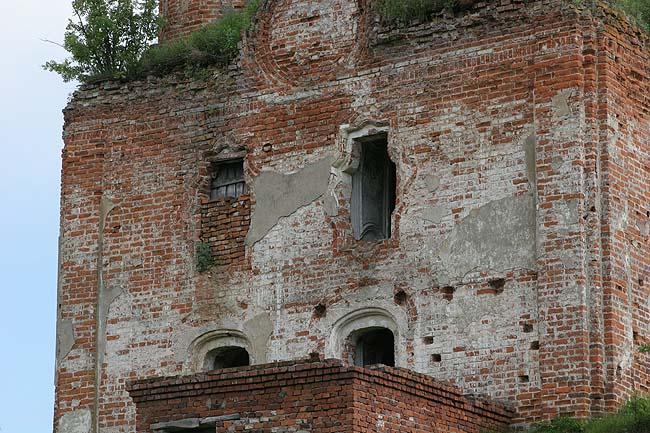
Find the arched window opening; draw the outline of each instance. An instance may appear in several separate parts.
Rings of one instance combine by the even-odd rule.
[[[374,136],[364,137],[356,140],[360,143],[361,154],[358,168],[352,177],[352,188],[351,211],[353,231],[356,239],[373,241],[391,238],[391,217],[396,205],[396,166],[390,159],[387,148],[387,134],[380,134]]]
[[[377,364],[381,364],[389,366],[395,366],[395,358],[394,335],[389,329],[383,328],[376,328],[361,331],[356,339],[354,354],[354,364],[358,366],[367,366]]]
[[[246,366],[250,365],[250,356],[246,349],[236,346],[229,346],[225,347],[220,347],[207,353],[205,365],[207,370],[213,370]]]

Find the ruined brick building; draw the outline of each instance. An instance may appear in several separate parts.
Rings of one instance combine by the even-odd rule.
[[[457,14],[396,28],[379,20],[370,0],[263,0],[234,64],[195,78],[180,73],[128,83],[108,82],[80,87],[65,110],[61,222],[55,429],[59,433],[209,432],[467,432],[565,415],[588,416],[615,408],[635,391],[649,391],[650,356],[634,349],[650,340],[650,75],[648,37],[606,5],[555,0],[477,2]],[[244,3],[236,0],[164,0],[161,9],[169,22],[161,38],[176,38]]]

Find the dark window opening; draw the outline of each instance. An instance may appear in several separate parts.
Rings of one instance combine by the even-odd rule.
[[[387,136],[383,135],[370,137],[360,141],[361,150],[359,167],[353,175],[352,184],[352,219],[355,238],[359,240],[378,240],[391,238],[391,216],[396,206],[396,167],[389,157],[387,147]]]
[[[216,349],[208,354],[208,356],[213,357],[212,368],[216,370],[218,369],[240,367],[250,365],[250,358],[248,353],[243,347],[231,346],[229,347],[224,347]]]
[[[355,365],[360,366],[367,366],[377,364],[381,364],[391,366],[395,366],[394,343],[394,335],[390,330],[383,328],[369,330],[360,335],[356,343]]]
[[[215,163],[213,165],[213,172],[210,191],[210,199],[215,200],[227,198],[237,198],[241,195],[247,193],[247,187],[244,178],[243,160],[233,160]]]

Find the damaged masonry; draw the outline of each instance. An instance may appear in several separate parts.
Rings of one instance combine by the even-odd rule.
[[[263,0],[233,65],[195,78],[179,73],[133,82],[104,82],[80,87],[65,110],[57,337],[55,433],[252,432],[258,433],[423,432],[475,433],[549,419],[564,414],[585,417],[611,411],[635,393],[649,391],[650,356],[634,349],[650,342],[650,214],[648,37],[604,4],[588,8],[563,0],[477,2],[454,14],[398,27],[382,23],[364,0]],[[161,8],[170,24],[162,38],[172,39],[244,2],[232,0],[166,0]]]

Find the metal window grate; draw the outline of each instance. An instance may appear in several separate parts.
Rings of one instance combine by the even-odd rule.
[[[225,198],[237,198],[248,191],[246,185],[244,178],[243,160],[236,160],[224,162],[215,163],[211,185],[210,199],[215,200]]]

